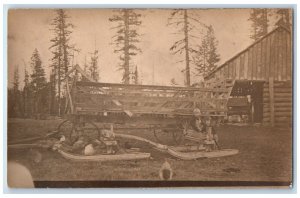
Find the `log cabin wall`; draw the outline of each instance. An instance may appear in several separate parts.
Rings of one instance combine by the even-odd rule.
[[[284,124],[281,122],[291,123],[292,105],[292,44],[291,46],[292,41],[291,32],[287,29],[283,27],[278,27],[233,57],[220,66],[205,77],[205,81],[208,82],[217,81],[221,79],[256,81],[261,81],[265,82],[264,86],[263,101],[264,99],[263,120],[263,124],[269,124],[273,126],[277,124]],[[270,88],[270,79],[272,79],[272,84],[273,88]],[[273,94],[274,100],[270,98],[270,94]]]
[[[274,94],[270,93],[270,89],[269,82],[265,82],[264,84],[263,97],[263,123],[266,125],[272,125],[282,127],[291,127],[292,125],[292,98],[293,100],[292,93],[292,85],[291,81],[274,81],[273,84],[273,93]],[[273,106],[273,113],[274,115],[272,119],[272,111],[271,106]],[[271,101],[273,97],[273,101],[271,103]]]

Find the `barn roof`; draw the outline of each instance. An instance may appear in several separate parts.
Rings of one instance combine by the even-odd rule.
[[[243,50],[238,53],[234,56],[226,61],[221,65],[204,77],[205,79],[209,77],[216,72],[225,66],[225,65],[239,56],[243,53],[247,51],[250,48],[256,44],[260,42],[265,38],[269,36],[275,32],[281,29],[282,29],[288,32],[289,34],[290,32],[291,31],[287,28],[283,26],[278,26],[278,27],[274,29],[262,37],[251,44]]]

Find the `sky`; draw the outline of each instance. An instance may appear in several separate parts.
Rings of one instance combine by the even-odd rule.
[[[176,30],[174,27],[166,26],[172,10],[164,9],[147,9],[138,11],[142,14],[142,25],[139,31],[142,34],[139,46],[143,52],[137,56],[134,61],[138,68],[139,74],[143,84],[169,85],[171,79],[175,78],[180,85],[184,85],[184,75],[181,71],[185,68],[185,62],[176,63],[184,57],[181,55],[172,55],[169,49],[172,45],[179,37],[173,34]],[[10,9],[8,19],[8,78],[9,86],[12,86],[14,68],[18,67],[20,74],[20,81],[24,80],[24,66],[31,72],[30,63],[30,58],[35,48],[40,52],[41,58],[48,77],[52,54],[49,48],[51,44],[49,39],[53,38],[53,32],[50,31],[52,19],[56,16],[55,10],[49,9]],[[90,53],[97,49],[99,54],[100,82],[109,82],[120,83],[122,78],[122,73],[118,69],[118,55],[113,53],[114,47],[111,43],[114,32],[114,24],[107,20],[115,13],[108,9],[66,9],[66,12],[70,17],[69,21],[75,25],[70,41],[80,49],[80,53],[75,53],[74,64],[79,64],[82,68],[86,57],[87,63],[90,58]],[[252,42],[249,37],[250,23],[248,20],[250,9],[194,9],[188,11],[197,15],[202,22],[213,26],[218,43],[218,51],[221,57],[220,65],[240,51],[247,47]],[[192,45],[200,44],[199,40],[193,40]],[[196,77],[192,76],[192,81],[197,81]]]

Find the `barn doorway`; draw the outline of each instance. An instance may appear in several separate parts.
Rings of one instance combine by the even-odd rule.
[[[240,80],[236,80],[232,90],[231,95],[233,97],[247,97],[249,101],[250,105],[249,112],[249,121],[252,122],[257,123],[261,123],[263,119],[263,89],[264,81],[258,81]]]

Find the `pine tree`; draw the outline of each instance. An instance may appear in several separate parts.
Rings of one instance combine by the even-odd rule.
[[[49,113],[53,115],[56,114],[56,87],[55,70],[53,67],[50,73],[50,83],[49,81],[50,87],[50,102]]]
[[[98,63],[98,50],[95,50],[91,55],[90,65],[89,70],[91,78],[95,81],[98,82],[99,78]]]
[[[206,34],[202,40],[201,44],[199,47],[197,54],[199,56],[194,57],[193,61],[195,62],[197,73],[197,75],[203,76],[203,77],[213,70],[217,68],[217,64],[220,60],[220,56],[217,51],[217,48],[218,42],[216,39],[212,25],[209,25]]]
[[[13,89],[16,94],[19,90],[19,84],[20,86],[19,77],[19,70],[18,66],[16,66],[14,72],[13,88]]]
[[[251,33],[250,38],[256,41],[257,40],[263,36],[268,33],[268,10],[266,9],[256,9],[256,8],[251,10],[249,19],[247,20],[251,21]]]
[[[196,52],[197,52],[196,47],[191,45],[198,42],[194,40],[200,38],[194,35],[199,35],[199,31],[201,32],[203,27],[207,28],[206,27],[206,25],[200,21],[194,13],[185,9],[177,9],[171,12],[171,16],[169,19],[168,25],[175,25],[178,30],[177,34],[183,35],[183,39],[177,40],[170,48],[170,52],[171,50],[174,55],[177,54],[181,54],[185,52],[185,75],[185,80],[186,86],[190,86],[191,82],[190,77],[191,70],[190,65],[191,60],[192,62],[192,54]],[[197,33],[195,34],[193,33],[196,29]]]
[[[39,113],[43,112],[45,107],[45,103],[47,100],[47,95],[43,94],[42,95],[42,90],[46,88],[46,81],[44,68],[42,66],[42,62],[39,53],[37,49],[35,49],[32,55],[31,59],[31,63],[30,63],[32,68],[31,81],[31,86],[34,96],[34,107],[33,112],[35,113]]]
[[[19,70],[17,65],[14,70],[13,83],[13,88],[10,92],[11,98],[12,100],[10,101],[11,107],[11,115],[14,117],[19,117],[20,113],[20,103],[19,105],[20,97],[20,92],[19,87],[20,83],[19,79]]]
[[[30,116],[29,115],[30,99],[29,94],[30,96],[30,87],[29,74],[26,68],[26,64],[25,66],[24,73],[24,79],[23,96],[23,103],[24,117]]]
[[[142,21],[140,20],[141,14],[139,14],[132,9],[122,9],[116,10],[117,14],[114,15],[108,20],[118,25],[112,28],[117,30],[115,35],[112,37],[113,43],[116,47],[114,53],[119,53],[119,58],[121,62],[119,65],[119,69],[123,71],[123,77],[122,82],[126,84],[130,84],[130,64],[132,60],[133,62],[133,57],[142,52],[140,48],[138,48],[136,44],[140,42],[140,35],[138,32],[138,27],[141,25]]]
[[[70,65],[70,60],[69,58],[71,54],[71,50],[75,49],[73,48],[75,47],[70,44],[70,39],[74,26],[72,23],[68,22],[69,17],[63,9],[58,9],[60,10],[56,10],[56,17],[53,19],[51,24],[53,33],[54,33],[54,37],[50,40],[52,44],[49,49],[52,49],[53,58],[52,59],[52,67],[55,71],[53,73],[55,81],[56,86],[57,84],[58,98],[58,114],[60,117],[61,111],[61,79],[65,78],[64,77],[64,74],[68,72]]]

